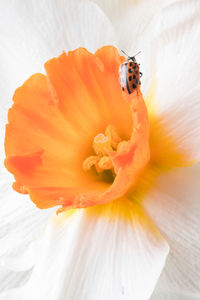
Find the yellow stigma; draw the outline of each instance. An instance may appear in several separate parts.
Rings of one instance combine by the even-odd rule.
[[[104,171],[105,170],[113,170],[113,165],[110,157],[109,154],[110,151],[117,151],[118,146],[122,141],[122,140],[118,135],[114,126],[110,125],[108,125],[105,130],[105,134],[101,133],[98,134],[94,137],[93,142],[93,149],[95,153],[95,155],[90,156],[85,159],[83,163],[83,170],[86,171],[90,170],[93,166],[95,167],[97,172],[99,173]]]

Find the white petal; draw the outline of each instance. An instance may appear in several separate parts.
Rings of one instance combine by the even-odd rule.
[[[151,61],[150,42],[156,34],[157,30],[157,23],[158,15],[163,7],[167,6],[170,3],[174,2],[174,0],[139,0],[141,1],[133,0],[93,0],[100,6],[111,21],[115,30],[118,41],[118,45],[119,49],[123,49],[129,56],[133,56],[140,51],[142,52],[137,56],[137,62],[141,64],[140,68],[143,75],[141,82],[142,82],[141,89],[144,96],[146,96],[150,86],[151,70]]]
[[[7,292],[2,292],[4,293],[0,294],[0,300],[12,300],[16,299],[21,300],[28,300],[26,299],[28,298],[24,298],[23,292],[24,294],[24,288],[19,288],[17,289],[13,289]],[[31,294],[30,297],[28,296],[29,298],[28,299],[31,299]]]
[[[116,44],[112,25],[98,6],[90,1],[72,0],[54,0],[46,1],[34,0],[30,1],[23,0],[19,1],[0,1],[0,22],[1,32],[0,55],[0,63],[1,67],[0,74],[1,102],[7,109],[11,104],[11,98],[15,89],[25,81],[32,74],[38,72],[44,72],[43,64],[49,58],[60,55],[63,50],[67,51],[81,46],[86,48],[90,51],[94,51],[101,46],[108,44]]]
[[[158,31],[162,32],[164,30],[172,28],[174,26],[185,22],[197,14],[200,8],[200,2],[197,0],[183,0],[179,1],[175,0],[173,4],[169,5],[162,10],[162,14],[160,20]]]
[[[98,207],[98,213],[95,208],[78,211],[67,218],[63,215],[55,218],[49,225],[43,238],[43,244],[39,252],[38,259],[30,280],[26,286],[22,289],[17,299],[31,299],[65,300],[63,299],[78,300],[100,300],[104,299],[117,300],[121,299],[132,300],[145,300],[149,298],[153,290],[157,280],[164,265],[168,250],[167,244],[146,216],[137,206],[126,202],[126,217],[124,216],[122,206],[116,201],[105,206]],[[116,217],[111,217],[110,211],[114,209],[118,211]]]
[[[145,207],[157,226],[165,236],[170,245],[170,254],[169,254],[165,269],[158,284],[158,289],[162,292],[168,292],[172,294],[182,295],[186,295],[193,297],[198,295],[200,299],[200,200],[199,202],[200,188],[199,182],[200,174],[200,164],[194,165],[196,166],[185,168],[181,168],[169,174],[163,175],[157,183],[157,189],[152,191],[152,192],[144,202]]]
[[[23,272],[14,272],[8,271],[4,269],[0,268],[0,293],[4,292],[8,290],[10,291],[11,289],[19,287],[25,284],[29,278],[31,273],[31,271]],[[3,298],[4,300],[7,298]],[[19,300],[18,298],[17,300]]]
[[[125,50],[129,52],[129,56],[135,54],[128,51],[135,51],[138,44],[138,40],[143,38],[143,34],[147,29],[152,20],[156,14],[160,12],[161,8],[164,7],[175,1],[173,0],[166,0],[162,1],[156,0],[139,0],[141,1],[133,0],[92,0],[100,6],[111,21],[115,29],[118,39],[120,47]]]
[[[161,292],[157,291],[157,288],[156,290],[152,297],[151,296],[151,300],[199,300],[200,298],[199,294],[188,293],[182,292],[180,291],[179,293],[169,292],[170,291]]]
[[[179,148],[189,154],[192,159],[199,159],[200,157],[200,104],[199,98],[200,90],[200,3],[196,1],[191,0],[189,5],[188,1],[183,1],[180,7],[180,12],[182,15],[177,18],[177,11],[179,11],[179,4],[174,5],[161,15],[161,19],[160,26],[166,29],[153,43],[154,65],[152,77],[152,83],[155,87],[154,93],[148,97],[156,99],[156,107],[164,123],[170,134],[174,137],[178,144]],[[173,22],[173,17],[178,19],[175,26],[168,28]],[[190,13],[186,12],[191,7]],[[185,14],[189,17],[185,19]]]
[[[36,245],[35,246],[36,242],[32,242],[32,243],[25,248],[27,248],[26,251],[18,251],[17,255],[13,256],[7,256],[3,259],[0,260],[0,265],[5,268],[15,271],[19,272],[21,271],[25,271],[32,268],[35,263],[36,253],[37,246]],[[8,242],[14,242],[12,241],[8,240],[10,241]],[[15,240],[14,243],[16,242]]]
[[[44,211],[37,209],[28,197],[14,192],[11,187],[13,178],[4,172],[2,171],[1,175],[0,186],[1,193],[0,196],[0,270],[0,291],[19,286],[27,280],[29,276],[29,272],[24,272],[18,273],[6,270],[5,268],[17,271],[23,271],[31,268],[34,263],[34,252],[29,248],[33,245],[32,243],[40,237],[50,215],[55,214],[55,208]]]
[[[38,210],[28,197],[17,193],[10,188],[11,184],[11,177],[4,175],[4,180],[7,179],[7,182],[4,184],[1,183],[1,190],[2,192],[0,196],[1,209],[0,212],[0,231],[1,235],[0,244],[0,256],[4,256],[8,254],[14,254],[19,251],[19,250],[23,252],[23,247],[26,247],[32,241],[40,236],[43,229],[47,220],[51,215],[55,213],[55,208],[47,210]]]

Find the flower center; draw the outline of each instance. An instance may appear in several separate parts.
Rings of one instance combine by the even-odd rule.
[[[113,152],[114,151],[118,152],[121,146],[125,141],[122,141],[122,140],[117,133],[117,132],[114,126],[110,125],[108,125],[105,130],[105,134],[101,133],[98,134],[94,137],[93,142],[93,148],[95,155],[90,156],[85,159],[83,163],[83,170],[85,171],[89,171],[92,167],[96,167],[95,168],[98,173],[101,173],[106,170],[112,170],[114,176],[116,175],[114,171],[114,169],[112,161],[109,155],[109,152]]]

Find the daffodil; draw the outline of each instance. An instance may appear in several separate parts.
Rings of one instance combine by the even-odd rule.
[[[121,3],[98,1],[32,2],[5,7],[3,21],[7,12],[13,13],[14,22],[17,40],[21,33],[26,37],[20,45],[16,43],[16,49],[10,51],[22,50],[22,62],[29,51],[35,55],[36,67],[33,60],[29,67],[13,65],[11,71],[24,82],[27,68],[29,72],[37,71],[38,57],[47,59],[44,71],[31,76],[14,93],[12,106],[9,110],[5,136],[5,166],[14,176],[13,189],[19,193],[9,191],[1,212],[2,237],[1,260],[4,268],[1,287],[8,290],[2,293],[0,299],[39,300],[106,300],[187,299],[198,299],[200,287],[200,268],[198,262],[200,250],[199,237],[199,161],[200,131],[199,66],[200,6],[198,1],[177,1],[166,7],[172,0],[161,4],[157,1],[129,1]],[[129,95],[122,91],[119,79],[119,67],[125,59],[120,52],[121,47],[132,56],[137,50],[141,51],[137,58],[144,76],[141,84]],[[41,236],[41,229],[49,215],[53,214]],[[3,180],[10,184],[10,178],[3,175]],[[3,41],[10,45],[9,37]],[[6,268],[20,273],[7,272]],[[41,43],[36,46],[41,33]],[[11,55],[4,50],[4,57]],[[23,26],[24,32],[18,33]],[[30,24],[25,29],[24,24]],[[153,295],[158,280],[158,285]]]

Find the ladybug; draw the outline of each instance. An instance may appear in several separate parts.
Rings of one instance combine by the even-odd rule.
[[[142,74],[139,70],[139,65],[136,61],[135,56],[140,53],[139,51],[136,55],[132,57],[128,56],[122,49],[121,51],[127,56],[127,60],[122,63],[119,68],[119,78],[121,89],[129,94],[131,94],[141,83],[140,79],[142,75]]]

